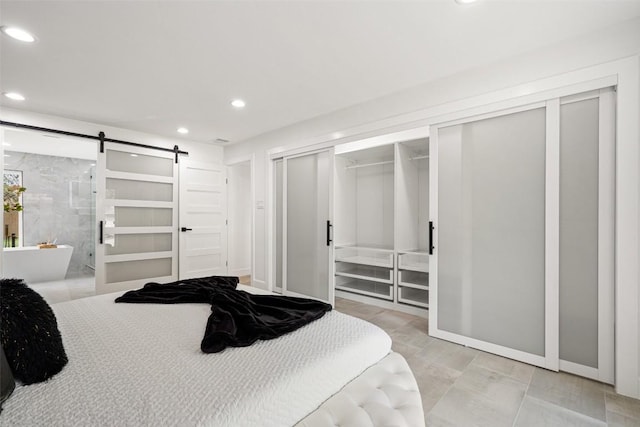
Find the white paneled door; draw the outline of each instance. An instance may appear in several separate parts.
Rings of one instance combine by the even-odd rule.
[[[282,181],[284,186],[282,219],[283,237],[282,241],[283,277],[282,289],[284,294],[288,295],[313,298],[334,304],[334,290],[332,284],[333,269],[332,214],[333,149],[283,158]]]
[[[179,278],[183,279],[227,274],[226,179],[226,169],[222,164],[206,163],[192,160],[184,157],[180,162],[180,267]]]
[[[97,168],[97,205],[96,214],[98,241],[96,248],[96,293],[101,294],[141,287],[148,282],[167,282],[177,279],[178,271],[177,225],[178,215],[178,170],[174,153],[114,143],[105,143],[103,152],[98,153]]]
[[[614,152],[614,92],[610,88],[569,97],[553,99],[534,105],[467,118],[432,127],[430,145],[431,218],[434,224],[433,251],[430,261],[430,333],[435,336],[554,370],[563,370],[609,383],[613,382],[613,325]]]

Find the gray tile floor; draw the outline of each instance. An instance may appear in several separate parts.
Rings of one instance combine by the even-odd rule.
[[[640,427],[640,401],[615,394],[611,386],[565,373],[556,373],[427,336],[427,319],[339,298],[335,301],[337,310],[369,321],[381,327],[392,337],[394,351],[401,353],[407,360],[413,371],[420,388],[427,426],[488,426],[492,427],[509,426],[521,427],[536,426],[612,426]]]

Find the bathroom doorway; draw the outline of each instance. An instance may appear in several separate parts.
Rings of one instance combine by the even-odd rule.
[[[9,246],[15,241],[17,249],[3,248],[3,275],[24,278],[29,285],[40,292],[52,303],[95,294],[94,261],[95,241],[95,166],[97,151],[96,141],[51,134],[33,130],[4,128],[3,132],[3,172],[20,173],[22,190],[19,195],[19,230],[14,241],[9,234]],[[41,270],[51,270],[46,274],[34,276],[34,268],[23,268],[24,271],[8,271],[19,267],[17,262],[6,262],[7,257],[14,257],[18,254],[23,257],[30,253],[39,260],[25,260],[26,265],[38,264]],[[3,220],[3,232],[8,224],[12,217],[5,212]],[[51,258],[51,269],[45,268],[46,262],[41,257]]]

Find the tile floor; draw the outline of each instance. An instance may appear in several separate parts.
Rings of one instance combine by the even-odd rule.
[[[610,386],[568,374],[553,372],[427,336],[427,320],[416,316],[338,298],[335,309],[371,322],[381,327],[392,337],[394,350],[402,354],[411,366],[420,388],[427,426],[487,426],[491,427],[510,426],[520,427],[539,426],[583,426],[640,427],[640,401],[615,394]],[[94,277],[79,277],[57,282],[51,282],[32,285],[50,304],[88,296],[95,294]],[[250,284],[250,276],[243,276],[240,283]]]
[[[383,328],[392,338],[394,351],[401,353],[407,360],[413,371],[420,388],[427,426],[487,426],[491,427],[510,426],[520,427],[539,426],[612,426],[621,427],[640,426],[640,401],[615,394],[611,386],[564,373],[556,373],[427,336],[427,320],[416,316],[380,308],[345,299],[337,298],[335,309],[371,322]]]

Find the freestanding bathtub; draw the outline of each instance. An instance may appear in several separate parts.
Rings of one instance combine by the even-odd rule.
[[[23,279],[28,283],[34,283],[60,280],[64,279],[67,271],[73,250],[73,246],[59,244],[57,248],[40,249],[36,246],[11,248],[3,248],[2,276],[6,278],[19,278]]]

